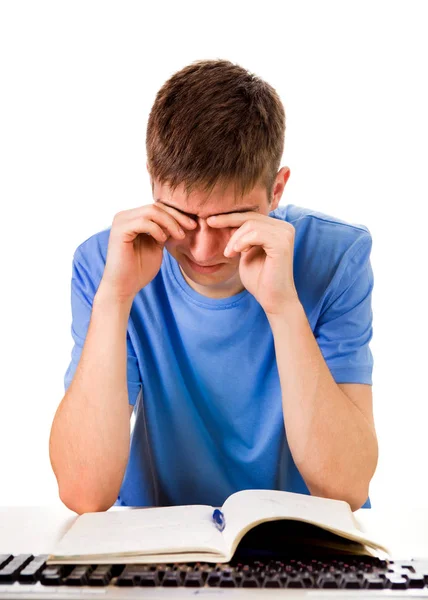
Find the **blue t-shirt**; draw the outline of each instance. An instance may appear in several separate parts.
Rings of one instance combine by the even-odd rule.
[[[135,406],[135,422],[132,434],[128,464],[116,504],[124,506],[162,506],[188,504],[222,505],[229,495],[243,489],[274,489],[309,494],[309,490],[295,465],[287,443],[283,417],[281,390],[271,329],[264,311],[253,295],[246,290],[227,298],[215,299],[201,295],[188,285],[175,260],[164,247],[162,266],[156,277],[135,296],[129,317],[127,333],[127,376],[129,403]],[[336,382],[372,384],[373,359],[369,344],[372,337],[371,295],[373,283],[370,255],[372,240],[368,227],[349,223],[316,211],[289,204],[270,212],[268,216],[289,222],[295,227],[294,279],[299,298],[325,360]],[[111,227],[91,236],[77,247],[73,258],[71,288],[72,322],[71,331],[74,342],[70,364],[64,377],[65,391],[73,378],[83,347],[90,319],[93,299],[103,275]],[[371,507],[369,497],[363,507]]]

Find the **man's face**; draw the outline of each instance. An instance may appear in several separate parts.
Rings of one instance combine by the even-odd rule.
[[[177,261],[184,278],[191,287],[202,295],[213,298],[225,298],[236,294],[245,289],[239,278],[239,267],[240,255],[226,258],[223,253],[228,241],[237,228],[212,228],[207,223],[207,218],[214,215],[233,212],[255,212],[265,215],[276,208],[281,194],[269,205],[265,188],[256,186],[251,192],[242,198],[235,198],[233,184],[222,192],[219,186],[215,187],[208,201],[202,207],[202,201],[206,199],[206,194],[194,190],[186,200],[184,185],[179,186],[173,194],[167,184],[161,185],[154,179],[153,184],[153,201],[158,201],[186,214],[195,220],[197,226],[192,230],[185,230],[187,236],[182,240],[176,240],[171,237],[165,244],[168,251]],[[217,265],[217,268],[209,271],[198,270],[196,266]]]

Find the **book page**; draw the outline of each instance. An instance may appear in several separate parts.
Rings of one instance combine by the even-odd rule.
[[[264,521],[283,518],[303,520],[316,525],[323,525],[333,532],[348,533],[362,539],[363,535],[349,505],[343,501],[323,498],[296,493],[273,490],[256,490],[245,490],[232,494],[224,503],[222,508],[226,524],[223,535],[230,554],[234,552],[238,543],[245,533],[253,526]]]
[[[218,531],[212,520],[213,507],[201,505],[158,507],[150,508],[137,508],[121,511],[86,513],[79,516],[54,549],[50,558],[71,556],[117,554],[124,553],[139,553],[143,554],[170,553],[187,551],[225,552],[225,546],[222,533]]]

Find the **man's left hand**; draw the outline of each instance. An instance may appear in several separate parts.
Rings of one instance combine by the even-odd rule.
[[[268,316],[272,315],[283,314],[286,307],[299,301],[293,278],[293,262],[295,229],[290,223],[251,211],[243,213],[231,213],[208,218],[207,223],[211,228],[222,227],[238,228],[231,236],[224,252],[225,256],[230,257],[240,253],[239,274],[242,284],[257,300]]]

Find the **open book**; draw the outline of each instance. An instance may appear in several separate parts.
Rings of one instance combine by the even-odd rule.
[[[263,543],[266,548],[273,546],[282,549],[311,548],[328,548],[337,554],[363,554],[375,556],[382,552],[390,554],[386,548],[363,534],[347,502],[285,491],[252,489],[237,492],[228,497],[220,509],[205,505],[190,505],[148,508],[131,508],[126,510],[88,513],[81,514],[61,539],[48,559],[47,563],[102,564],[188,562],[229,562],[243,539],[249,539],[254,544]]]

